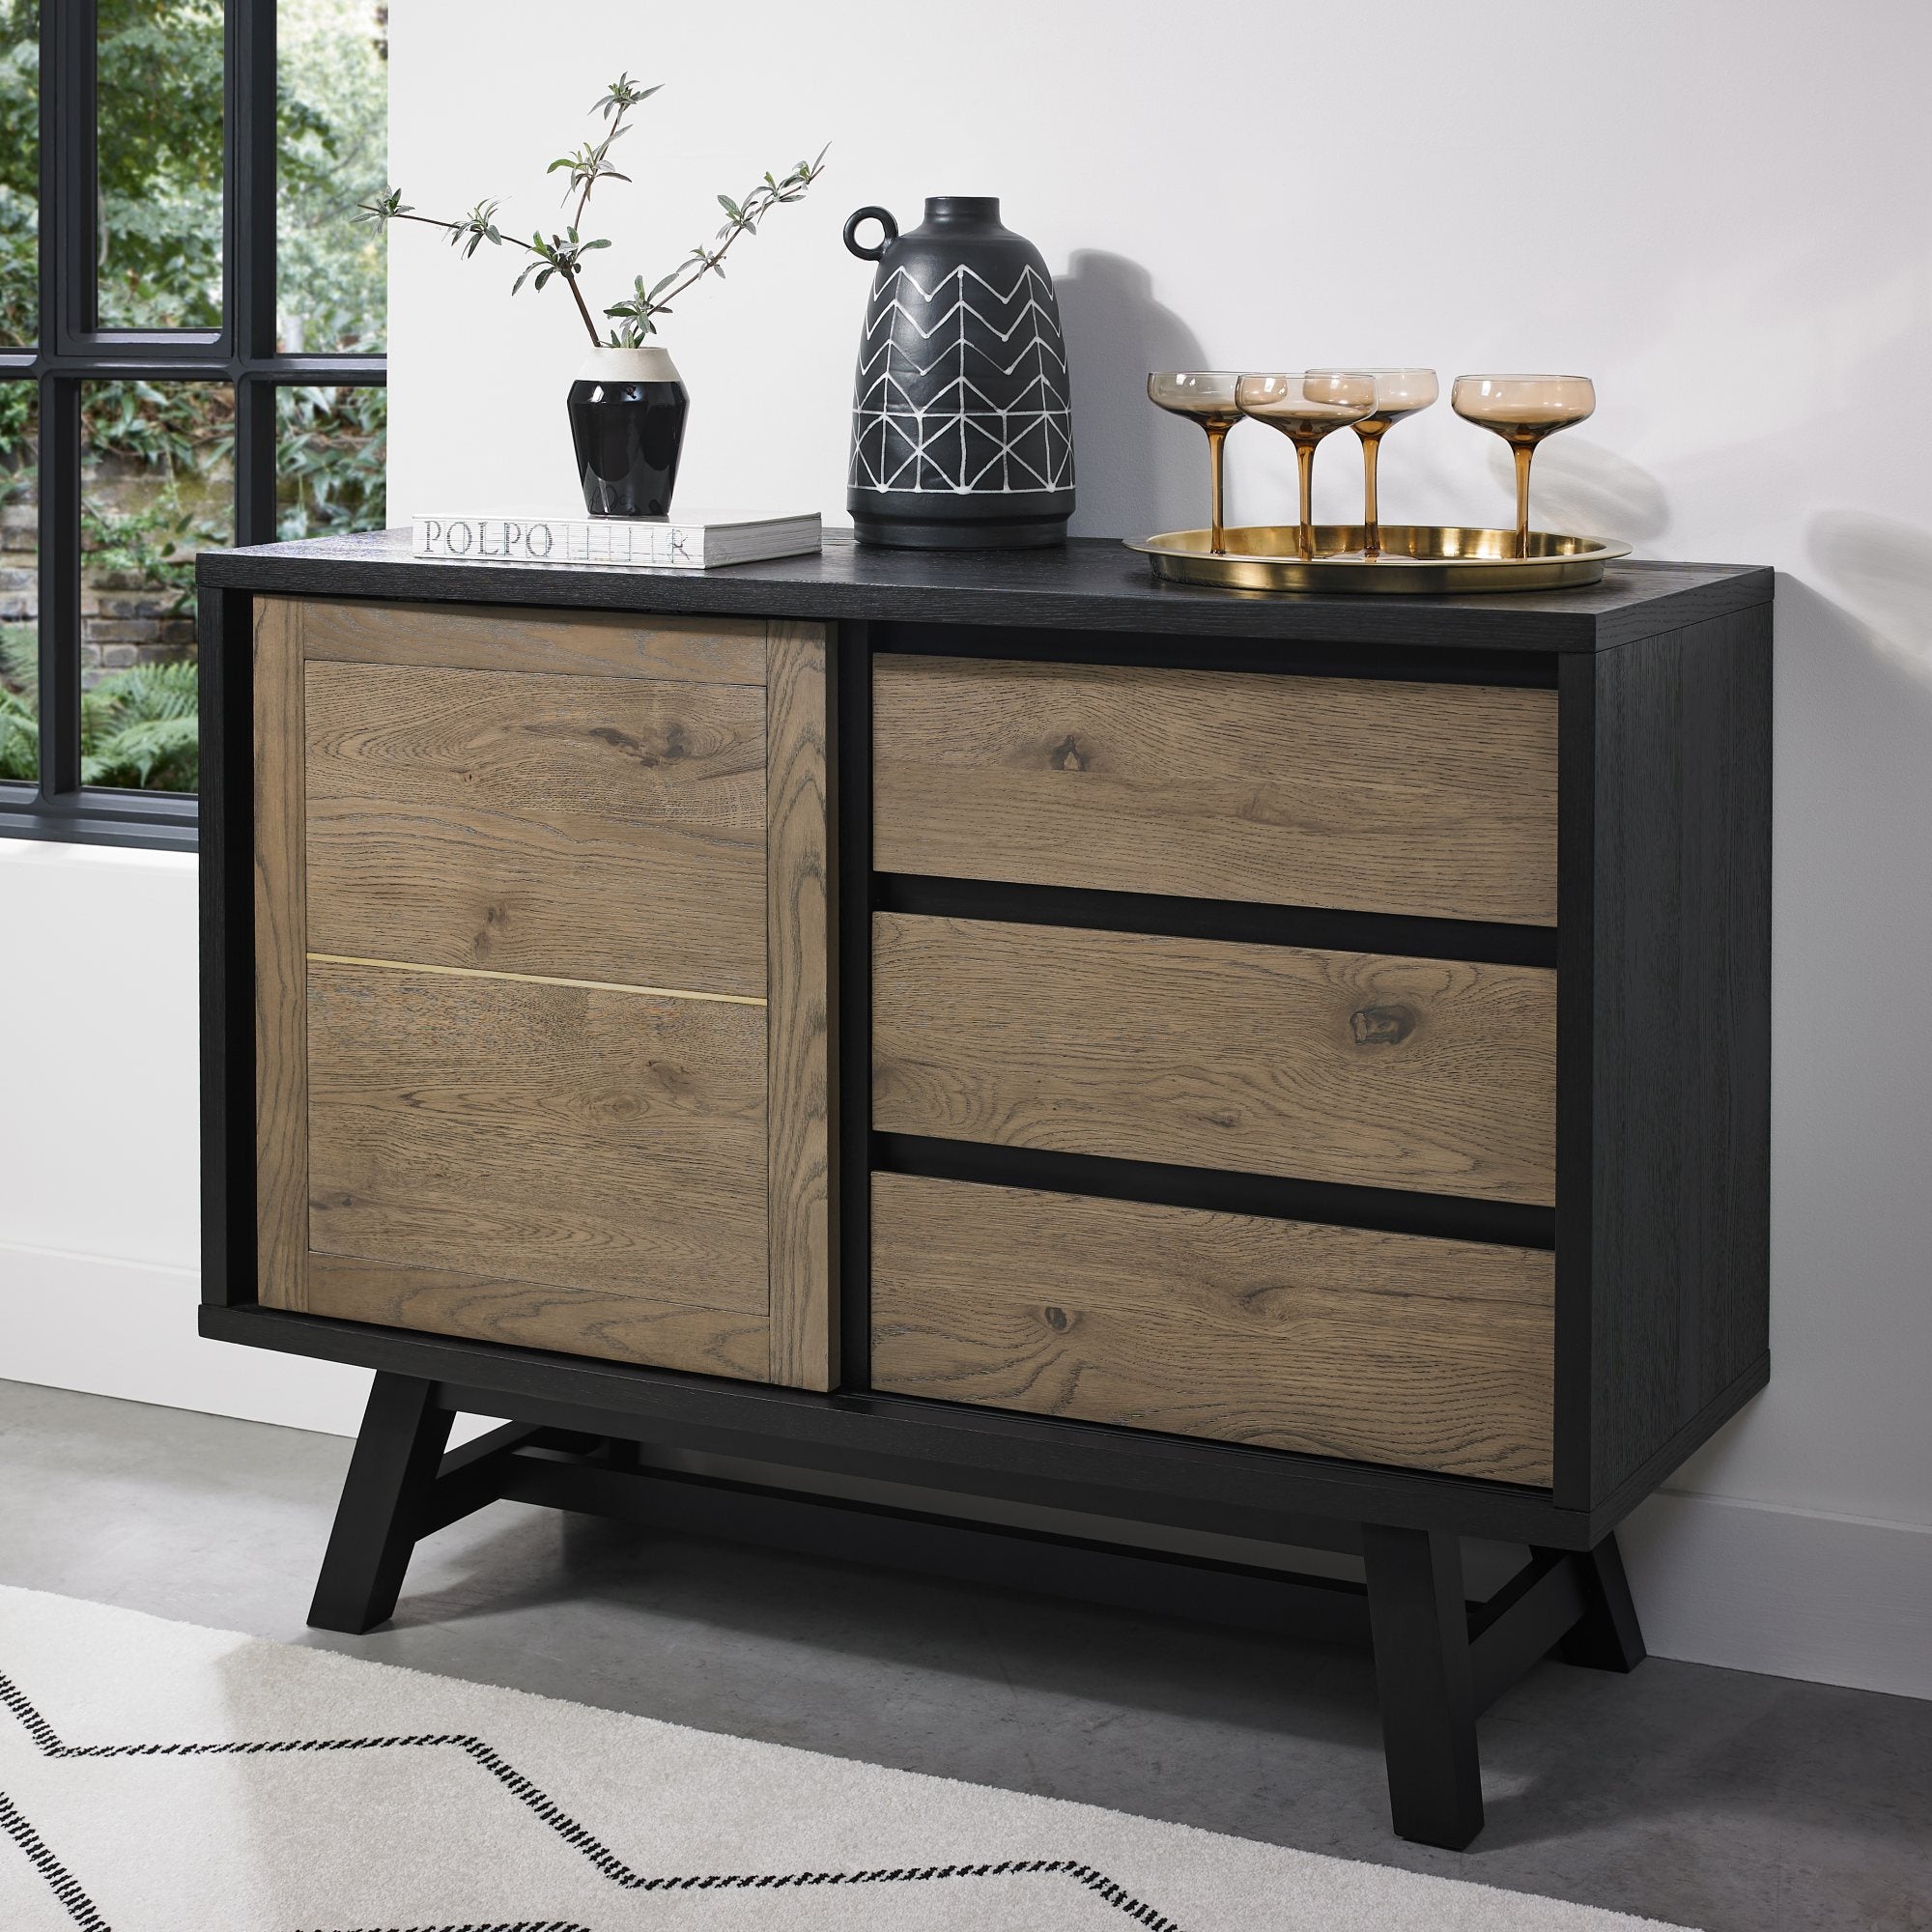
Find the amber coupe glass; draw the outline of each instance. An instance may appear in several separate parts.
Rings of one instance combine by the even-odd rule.
[[[1240,417],[1235,398],[1238,376],[1234,372],[1207,371],[1151,372],[1148,379],[1148,396],[1158,408],[1199,422],[1208,438],[1210,464],[1210,551],[1219,554],[1224,549],[1223,509],[1223,451],[1227,434]]]
[[[1378,448],[1383,435],[1398,421],[1435,404],[1440,391],[1435,372],[1428,369],[1378,368],[1356,372],[1370,377],[1375,384],[1375,411],[1353,425],[1362,446],[1364,473],[1364,554],[1371,558],[1378,557],[1381,552],[1378,486]]]
[[[1360,372],[1312,371],[1303,373],[1255,373],[1242,375],[1236,386],[1236,403],[1240,413],[1270,425],[1289,438],[1296,449],[1299,488],[1299,554],[1304,560],[1313,557],[1312,469],[1316,446],[1331,431],[1361,421],[1373,412],[1376,397],[1375,379]]]
[[[1517,500],[1516,540],[1519,558],[1528,555],[1528,487],[1531,463],[1536,446],[1548,436],[1590,417],[1595,408],[1594,386],[1587,377],[1556,375],[1462,375],[1454,380],[1451,404],[1457,413],[1495,432],[1509,443],[1515,459]]]

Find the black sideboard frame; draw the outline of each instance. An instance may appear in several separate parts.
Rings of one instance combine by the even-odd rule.
[[[372,1388],[307,1621],[316,1628],[360,1634],[391,1618],[415,1541],[503,1498],[875,1565],[1267,1629],[1293,1629],[1326,1641],[1373,1643],[1395,1829],[1406,1839],[1462,1849],[1484,1823],[1475,1721],[1539,1658],[1556,1649],[1572,1663],[1627,1673],[1644,1659],[1640,1634],[1613,1537],[1587,1552],[1531,1548],[1520,1571],[1487,1601],[1465,1600],[1461,1541],[1453,1531],[1363,1525],[1363,1584],[958,1520],[840,1497],[809,1497],[757,1485],[641,1468],[624,1437],[512,1422],[452,1453],[445,1450],[456,1411],[436,1382],[381,1372]]]
[[[1727,1025],[1768,1034],[1768,979],[1749,942],[1733,957],[1698,956],[1682,911],[1700,893],[1725,893],[1768,921],[1769,681],[1753,668],[1765,633],[1771,573],[1702,566],[1626,565],[1599,590],[1552,598],[1432,600],[1426,644],[1409,611],[1332,599],[1246,600],[1159,587],[1102,545],[1074,543],[1060,562],[886,557],[847,550],[696,580],[412,564],[393,534],[203,556],[203,1335],[367,1367],[377,1374],[312,1613],[321,1628],[362,1630],[391,1614],[414,1542],[495,1499],[508,1498],[1197,1615],[1259,1618],[1334,1639],[1375,1634],[1396,1828],[1406,1837],[1460,1848],[1481,1826],[1474,1719],[1504,1687],[1552,1647],[1574,1663],[1628,1670],[1643,1652],[1613,1538],[1619,1520],[1768,1380],[1769,1359],[1750,1306],[1698,1305],[1663,1346],[1669,1373],[1647,1382],[1629,1373],[1646,1340],[1631,1318],[1618,1335],[1575,1285],[1672,1231],[1668,1200],[1631,1231],[1594,1215],[1301,1182],[874,1135],[869,1128],[870,974],[840,972],[833,1038],[843,1384],[823,1395],[343,1321],[260,1307],[255,1281],[251,606],[255,593],[781,616],[837,622],[831,696],[840,747],[828,780],[838,867],[831,943],[847,963],[869,958],[874,909],[1254,938],[1557,966],[1559,1042],[1590,1037],[1605,974],[1616,976],[1623,1071],[1567,1054],[1558,1094],[1560,1195],[1590,1202],[1629,1113],[1662,1090],[1695,1186],[1737,1170],[1721,1199],[1747,1211],[1761,1187],[1767,1092],[1744,1080],[1713,1146],[1698,1146],[1687,1099],[1696,1059],[1666,1023],[1673,984],[1648,974],[1651,959],[1722,979]],[[1160,1198],[1554,1247],[1560,1275],[1555,1485],[1539,1490],[880,1394],[869,1387],[869,1191],[880,1167]],[[1559,698],[1561,909],[1557,933],[1300,909],[1163,904],[1148,897],[875,875],[870,868],[871,659],[880,649],[1555,686]],[[1217,1563],[1106,1540],[1108,1523],[1360,1554],[1364,1586]],[[1606,785],[1666,831],[1693,822],[1710,850],[1655,891],[1597,834]],[[786,1466],[802,1483],[789,1491],[643,1466],[641,1444]],[[1461,1536],[1525,1545],[1523,1569],[1485,1604],[1464,1600]],[[812,1492],[810,1475],[897,1484],[933,1499],[928,1511]],[[1685,795],[1682,746],[1717,727],[1730,730],[1716,777]],[[1649,952],[1606,958],[1594,919],[1609,891]],[[516,1416],[508,1429],[449,1454],[448,1428],[457,1412]],[[1044,1505],[1094,1523],[1093,1537],[1029,1531],[1023,1513]],[[1592,1365],[1607,1346],[1626,1379],[1601,1404]],[[1669,644],[1697,628],[1695,674],[1671,669]],[[948,1496],[980,1504],[983,1520],[947,1515]],[[1706,1260],[1726,1228],[1696,1229]]]

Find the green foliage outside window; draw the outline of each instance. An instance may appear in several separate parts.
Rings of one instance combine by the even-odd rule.
[[[111,673],[82,694],[80,723],[83,783],[93,785],[193,791],[198,781],[197,668],[192,659],[135,667]],[[38,756],[38,677],[36,635],[28,626],[0,626],[0,779],[33,780]]]
[[[214,328],[221,323],[223,50],[221,0],[98,0],[99,313],[103,328]],[[372,0],[278,0],[278,348],[287,353],[375,353],[384,346],[385,263],[382,237],[350,216],[386,180],[386,8]],[[160,640],[138,647],[143,661],[185,654],[195,550],[232,541],[233,391],[224,384],[98,382],[83,386],[83,575],[99,635],[147,628]],[[383,526],[386,393],[380,387],[292,387],[278,391],[277,525],[283,538]],[[113,665],[127,647],[87,650],[84,731],[88,783],[193,788],[193,662]],[[37,330],[39,115],[36,0],[0,0],[0,344],[32,344]],[[0,626],[0,777],[33,777],[32,626]],[[0,506],[28,497],[35,475],[33,384],[0,381]]]

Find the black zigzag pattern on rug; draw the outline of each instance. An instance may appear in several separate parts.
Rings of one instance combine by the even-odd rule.
[[[0,1791],[0,1829],[18,1845],[75,1922],[87,1932],[112,1932],[81,1886],[41,1839],[6,1793]]]
[[[1016,1875],[1057,1876],[1071,1879],[1112,1908],[1155,1932],[1180,1932],[1180,1927],[1095,1868],[1074,1860],[1033,1860],[835,1872],[746,1873],[654,1876],[635,1871],[479,1737],[462,1733],[214,1744],[67,1745],[8,1676],[0,1673],[0,1703],[19,1721],[43,1756],[61,1760],[126,1757],[286,1754],[449,1747],[463,1751],[611,1882],[628,1890],[770,1889],[825,1886],[916,1883]],[[55,1892],[84,1932],[111,1932],[99,1913],[49,1854],[43,1875],[57,1873],[72,1890]],[[40,1843],[22,1818],[20,1828],[36,1846]]]

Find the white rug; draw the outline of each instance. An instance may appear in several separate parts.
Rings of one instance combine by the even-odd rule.
[[[33,1592],[0,1588],[0,1928],[7,1932],[1102,1932],[1138,1925],[1159,1932],[1605,1932],[1656,1921],[1263,1845],[1080,1804],[986,1789],[381,1665]]]

